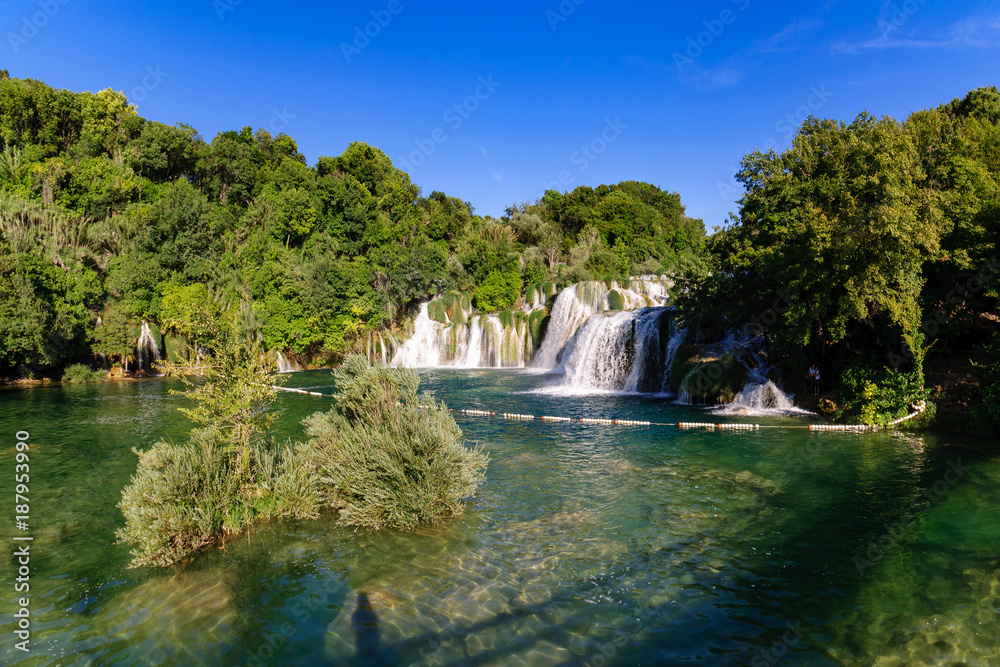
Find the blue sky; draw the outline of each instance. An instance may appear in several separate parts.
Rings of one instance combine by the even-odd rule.
[[[861,111],[897,117],[951,100],[978,86],[997,85],[1000,71],[1000,2],[867,1],[830,0],[824,4],[728,0],[699,3],[634,3],[603,0],[560,0],[487,4],[401,0],[278,4],[256,0],[178,0],[168,3],[66,0],[5,0],[0,3],[0,65],[13,76],[40,79],[57,88],[96,91],[108,87],[126,92],[147,119],[191,124],[209,141],[219,132],[248,125],[291,134],[311,165],[319,155],[338,155],[351,141],[363,140],[384,150],[427,194],[436,189],[471,202],[479,214],[501,215],[507,205],[537,199],[545,190],[641,179],[680,194],[690,216],[703,218],[710,228],[724,223],[740,194],[731,178],[742,156],[757,147],[787,147],[795,127],[807,114],[849,121]]]

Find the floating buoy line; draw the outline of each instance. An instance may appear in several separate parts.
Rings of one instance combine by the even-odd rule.
[[[677,427],[683,430],[694,429],[717,430],[757,430],[770,428],[775,429],[806,429],[813,432],[835,431],[840,432],[869,432],[891,427],[917,417],[925,411],[927,405],[923,400],[912,405],[914,411],[906,416],[890,422],[885,426],[856,424],[852,425],[827,424],[789,425],[766,425],[743,423],[677,422],[663,423],[639,420],[607,418],[575,418],[545,415],[537,416],[529,414],[507,413],[476,409],[448,409],[449,412],[455,412],[472,417],[496,417],[507,420],[524,421],[562,422],[601,425]],[[272,385],[271,388],[288,392],[333,398],[331,395],[315,392]],[[421,409],[444,409],[438,406],[417,405]]]

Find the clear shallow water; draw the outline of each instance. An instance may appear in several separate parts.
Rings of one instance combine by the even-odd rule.
[[[777,429],[733,433],[686,431],[665,427],[627,427],[506,421],[455,415],[470,442],[482,443],[492,457],[486,486],[462,518],[412,533],[350,531],[337,528],[333,519],[268,524],[200,557],[181,572],[127,569],[128,548],[112,542],[123,519],[115,506],[137,463],[131,447],[147,447],[159,437],[183,438],[189,426],[174,409],[184,400],[169,394],[166,380],[0,391],[0,497],[12,498],[14,432],[23,429],[32,433],[32,654],[13,650],[13,501],[0,525],[1,662],[5,664],[539,664],[963,664],[1000,665],[1000,452],[993,443],[891,433],[843,434]],[[659,398],[635,396],[566,396],[537,392],[562,378],[514,371],[421,370],[422,386],[457,409],[674,422],[725,419]],[[283,393],[280,437],[299,438],[301,418],[328,405],[327,399]],[[288,386],[332,392],[328,371],[290,375]],[[802,417],[754,417],[762,425],[803,425]]]

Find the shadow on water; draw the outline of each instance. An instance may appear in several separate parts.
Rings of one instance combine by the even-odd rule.
[[[394,656],[383,646],[381,641],[378,616],[368,594],[364,592],[359,592],[357,598],[357,604],[351,620],[351,626],[355,636],[357,651],[353,664],[369,667],[379,667],[397,664]]]

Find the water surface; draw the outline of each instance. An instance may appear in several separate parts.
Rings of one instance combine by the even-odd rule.
[[[129,547],[113,543],[123,518],[115,506],[137,463],[131,447],[147,448],[161,436],[182,441],[190,425],[175,411],[184,399],[168,394],[172,381],[156,380],[0,391],[0,492],[12,499],[15,431],[32,434],[32,653],[13,649],[13,501],[0,528],[5,557],[0,572],[4,627],[0,635],[0,662],[7,664],[560,664],[847,664],[1000,664],[1000,454],[993,443],[905,433],[836,434],[784,427],[732,432],[681,431],[675,427],[627,427],[510,421],[455,415],[470,443],[480,443],[492,456],[487,483],[463,517],[412,533],[352,531],[336,527],[334,518],[265,524],[177,570],[127,569]],[[422,386],[453,406],[503,412],[655,421],[753,421],[765,426],[802,426],[807,418],[720,416],[655,396],[567,396],[541,391],[561,378],[515,370],[420,370]],[[330,404],[326,398],[281,394],[279,438],[302,438],[301,418]],[[332,393],[329,372],[294,373],[288,385]]]

